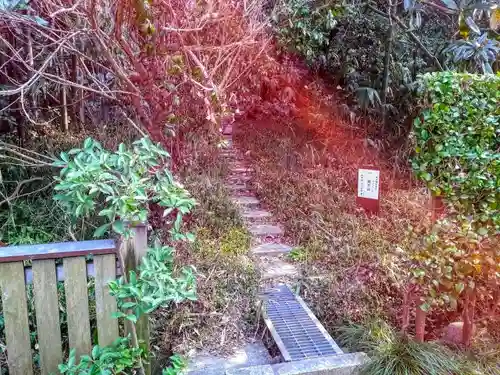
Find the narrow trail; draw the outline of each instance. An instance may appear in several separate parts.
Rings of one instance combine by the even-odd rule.
[[[243,154],[233,143],[233,128],[229,127],[223,134],[227,146],[221,152],[221,156],[226,159],[229,165],[229,173],[224,184],[231,193],[231,199],[238,208],[246,226],[251,235],[251,246],[249,255],[261,275],[259,286],[260,292],[281,284],[286,284],[290,286],[296,284],[299,272],[296,267],[287,260],[287,254],[294,248],[284,240],[282,227],[273,218],[272,213],[266,210],[256,196],[251,187],[251,183],[254,171],[251,167]],[[235,352],[232,356],[221,357],[202,354],[192,359],[188,371],[189,375],[212,375],[225,373],[227,369],[258,365],[266,365],[274,362],[262,340],[255,338],[249,338],[249,342],[240,348],[235,348]]]
[[[252,238],[250,256],[254,259],[261,275],[261,281],[260,286],[262,290],[279,282],[287,282],[296,281],[298,272],[294,265],[286,260],[286,255],[292,250],[291,246],[284,241],[283,236],[284,232],[280,225],[273,219],[273,215],[265,209],[256,197],[249,184],[252,179],[253,170],[238,149],[234,147],[231,127],[224,135],[228,145],[222,154],[229,161],[230,172],[226,182],[226,188],[232,192],[231,200],[240,208],[240,213]]]

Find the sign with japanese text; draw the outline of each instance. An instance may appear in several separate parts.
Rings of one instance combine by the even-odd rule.
[[[366,211],[376,213],[379,209],[380,180],[380,171],[376,169],[366,168],[358,169],[358,177],[357,196],[356,200],[359,205],[363,207]]]

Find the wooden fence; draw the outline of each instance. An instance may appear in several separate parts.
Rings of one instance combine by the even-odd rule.
[[[65,295],[69,349],[76,349],[77,356],[90,353],[92,344],[89,310],[88,278],[93,276],[95,284],[95,294],[97,333],[98,344],[102,346],[112,343],[119,335],[118,321],[111,316],[117,310],[116,299],[109,294],[107,285],[108,281],[115,279],[121,268],[117,263],[117,249],[115,241],[111,240],[88,241],[5,247],[0,248],[0,280],[1,298],[5,323],[5,335],[7,347],[8,369],[10,375],[32,375],[34,371],[30,334],[26,288],[28,284],[32,284],[38,341],[40,371],[42,375],[58,374],[58,365],[63,362],[63,348],[59,315],[58,282],[63,282]],[[31,260],[31,267],[24,266],[26,260]],[[88,255],[93,255],[91,262],[87,260]],[[56,259],[62,259],[62,263]]]

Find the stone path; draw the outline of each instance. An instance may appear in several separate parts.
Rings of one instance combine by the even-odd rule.
[[[272,213],[266,210],[254,194],[251,183],[254,171],[240,151],[234,145],[231,128],[224,135],[227,146],[220,154],[228,160],[230,171],[226,183],[227,189],[233,193],[232,200],[239,207],[241,216],[244,220],[248,230],[252,236],[252,247],[250,251],[261,273],[261,287],[271,284],[284,281],[293,282],[297,274],[297,270],[293,264],[287,262],[286,256],[293,248],[282,241],[284,232],[282,228],[273,218]]]
[[[227,146],[221,151],[221,155],[228,161],[230,171],[225,183],[227,188],[232,194],[231,199],[238,207],[248,230],[252,236],[250,254],[260,272],[261,277],[260,288],[262,290],[279,283],[294,284],[298,273],[296,267],[287,260],[287,255],[293,248],[283,240],[284,230],[273,218],[272,213],[265,209],[253,191],[251,183],[255,170],[249,165],[242,152],[235,147],[232,138],[232,128],[224,135]],[[242,348],[233,355],[226,358],[207,355],[203,355],[193,358],[188,368],[188,375],[202,375],[223,374],[227,369],[247,367],[257,364],[271,364],[271,359],[264,345],[260,340]]]

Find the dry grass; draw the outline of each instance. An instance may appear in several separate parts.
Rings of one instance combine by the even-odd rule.
[[[177,248],[177,255],[179,264],[193,264],[197,270],[198,300],[192,303],[179,305],[171,309],[158,311],[154,317],[154,347],[160,361],[173,352],[189,355],[198,350],[214,353],[227,353],[232,351],[243,343],[252,327],[252,319],[259,278],[252,262],[247,255],[250,243],[250,236],[242,226],[242,222],[223,185],[223,180],[228,168],[217,157],[216,145],[217,135],[206,135],[199,139],[193,134],[193,142],[183,142],[183,164],[179,171],[183,178],[183,183],[199,203],[188,224],[197,235],[195,243]]]
[[[245,122],[237,136],[241,145],[254,160],[257,177],[255,187],[260,199],[271,208],[279,221],[284,224],[287,233],[304,254],[298,258],[304,275],[301,284],[302,292],[324,324],[331,329],[345,319],[359,321],[369,315],[378,314],[396,322],[402,301],[402,274],[396,244],[404,237],[408,227],[425,219],[427,197],[424,188],[411,187],[411,183],[398,178],[400,171],[395,171],[379,154],[377,149],[367,138],[366,132],[343,120],[332,105],[332,98],[315,82],[295,86],[296,100],[288,106],[290,115],[284,116],[285,109],[252,112],[254,118]],[[355,205],[357,168],[367,164],[377,165],[382,171],[382,195],[380,216],[368,217]]]

